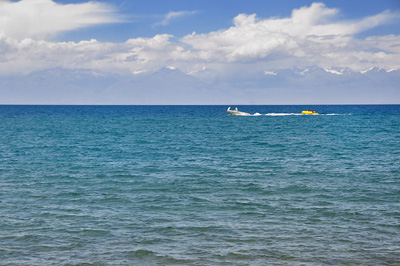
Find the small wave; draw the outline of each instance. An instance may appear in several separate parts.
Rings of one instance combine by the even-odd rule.
[[[150,250],[144,249],[137,249],[139,250],[131,251],[127,252],[129,256],[142,258],[147,257],[157,257],[157,254],[154,252]]]

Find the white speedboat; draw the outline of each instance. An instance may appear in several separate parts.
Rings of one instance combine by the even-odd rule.
[[[247,116],[251,115],[250,114],[250,113],[243,112],[239,111],[237,107],[236,106],[235,110],[231,110],[230,107],[228,107],[227,112],[231,115]]]

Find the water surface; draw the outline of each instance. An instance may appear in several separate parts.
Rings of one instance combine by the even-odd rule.
[[[229,116],[226,112],[227,106],[0,106],[0,265],[398,265],[400,258],[400,105],[349,106],[239,106],[240,110],[261,115],[245,117]],[[321,114],[317,116],[298,115],[301,111],[312,108]]]

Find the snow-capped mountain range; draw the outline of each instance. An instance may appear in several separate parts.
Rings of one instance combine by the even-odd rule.
[[[144,72],[132,74],[120,74],[101,72],[95,70],[58,68],[29,73],[30,74],[0,77],[0,104],[7,104],[393,104],[400,103],[400,69],[385,70],[375,67],[361,71],[354,71],[348,68],[324,68],[312,66],[304,68],[276,69],[266,69],[262,72],[243,75],[221,75],[209,69],[200,75],[187,74],[175,67],[165,67],[153,72]]]

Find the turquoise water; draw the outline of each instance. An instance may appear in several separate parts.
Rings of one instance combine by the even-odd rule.
[[[239,106],[240,110],[262,115],[245,117],[227,116],[227,106],[0,106],[0,265],[400,265],[400,105],[383,106]],[[322,116],[297,115],[304,109],[316,109]]]

